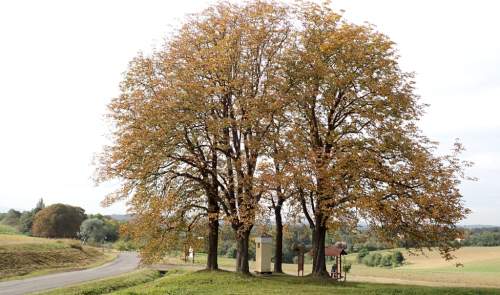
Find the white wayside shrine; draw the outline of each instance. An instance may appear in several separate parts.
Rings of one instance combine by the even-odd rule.
[[[271,267],[271,245],[273,238],[270,234],[263,233],[255,236],[256,248],[256,262],[255,273],[260,274],[272,274]]]

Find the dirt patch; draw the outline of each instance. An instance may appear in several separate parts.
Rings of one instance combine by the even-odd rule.
[[[106,257],[103,253],[92,247],[84,247],[82,250],[74,248],[47,250],[6,249],[0,250],[0,279],[16,276],[22,276],[37,271],[51,269],[71,269],[93,264],[106,259]]]

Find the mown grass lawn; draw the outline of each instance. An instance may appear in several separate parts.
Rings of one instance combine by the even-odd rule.
[[[500,289],[476,288],[466,288],[432,287],[412,285],[377,284],[370,283],[338,282],[328,279],[315,279],[311,277],[298,277],[289,275],[275,274],[268,276],[256,276],[252,275],[244,276],[228,271],[197,271],[176,269],[168,272],[164,277],[160,277],[157,271],[145,269],[114,277],[38,293],[40,295],[55,295],[112,294],[119,295],[158,294],[222,294],[298,294],[302,295],[309,294],[360,294],[364,295],[401,294],[415,295],[420,294],[500,294]]]
[[[500,287],[500,247],[464,247],[453,253],[458,257],[454,261],[448,262],[441,258],[438,251],[426,252],[426,256],[408,256],[405,249],[393,249],[400,251],[405,255],[406,261],[404,265],[392,268],[368,267],[362,264],[358,264],[356,261],[357,252],[343,257],[343,261],[350,261],[353,265],[350,275],[392,278],[405,280],[444,283],[461,284],[476,286],[483,286]],[[180,253],[165,258],[165,263],[177,265],[187,265],[180,259]],[[218,258],[219,267],[235,267],[235,259],[220,257]],[[195,261],[194,265],[205,266],[207,257],[206,254],[200,253],[195,255]],[[283,264],[283,271],[297,272],[297,264]],[[383,255],[390,253],[388,250],[371,251],[370,253],[379,253]],[[305,264],[305,273],[311,273],[312,265]],[[456,267],[453,262],[461,262],[463,266]],[[250,268],[254,268],[255,262],[249,261]],[[328,262],[326,267],[331,267],[332,262]]]
[[[367,295],[372,294],[500,294],[500,289],[460,288],[426,287],[427,286],[405,285],[375,284],[370,283],[338,282],[328,279],[316,279],[309,277],[299,277],[288,275],[275,274],[270,276],[242,276],[233,272],[223,271],[170,271],[166,277],[141,285],[112,293],[125,295],[140,294],[254,294],[359,294]]]

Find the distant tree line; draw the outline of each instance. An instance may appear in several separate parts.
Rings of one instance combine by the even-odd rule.
[[[465,239],[460,241],[461,245],[466,246],[478,246],[482,247],[495,246],[500,246],[500,227],[494,228],[481,228],[464,230],[465,234]]]
[[[12,209],[5,213],[0,213],[0,224],[12,227],[22,234],[42,237],[57,238],[75,238],[79,237],[101,241],[105,236],[107,241],[116,241],[119,237],[119,232],[120,225],[126,221],[115,219],[108,215],[94,214],[86,215],[84,209],[80,207],[63,204],[54,204],[46,207],[43,200],[41,198],[32,210],[22,212]]]

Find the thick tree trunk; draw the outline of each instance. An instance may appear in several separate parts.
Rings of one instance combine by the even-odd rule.
[[[236,272],[238,273],[245,274],[249,274],[248,250],[249,242],[250,230],[246,230],[243,232],[241,232],[237,234],[237,243],[238,249],[237,247],[236,266]]]
[[[276,235],[275,239],[276,245],[275,249],[274,268],[274,272],[281,273],[283,273],[282,266],[282,262],[283,248],[282,250],[283,242],[283,226],[281,212],[281,206],[279,205],[274,208],[275,209],[276,229]]]
[[[206,269],[214,270],[218,269],[218,241],[219,221],[218,219],[219,207],[216,200],[213,198],[209,198],[209,214],[208,212],[209,220],[208,251],[207,264]]]
[[[313,232],[313,266],[312,273],[314,277],[324,277],[329,275],[327,271],[326,265],[325,254],[325,239],[327,230],[325,226],[321,223],[322,216],[316,216],[316,223]]]

